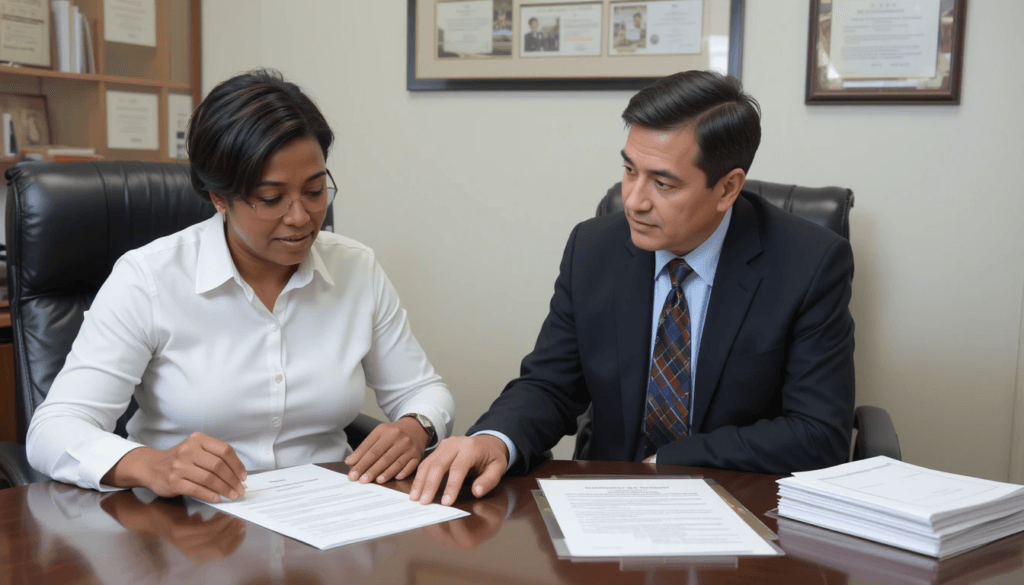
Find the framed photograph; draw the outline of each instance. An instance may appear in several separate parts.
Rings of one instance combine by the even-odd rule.
[[[16,145],[17,152],[24,148],[52,144],[46,97],[42,95],[0,94],[0,111],[2,118],[9,126],[6,130],[13,134],[11,145]],[[5,143],[5,152],[10,147]],[[12,147],[12,155],[17,155]]]
[[[436,90],[550,90],[639,89],[666,75],[692,69],[712,69],[739,77],[741,67],[744,0],[408,0],[407,90],[413,91]]]
[[[882,2],[867,0],[811,0],[805,104],[821,104],[838,102],[878,103],[959,104],[960,98],[967,0],[889,0]]]

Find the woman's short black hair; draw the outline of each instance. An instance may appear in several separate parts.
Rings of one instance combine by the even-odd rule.
[[[250,192],[258,181],[265,161],[278,149],[294,139],[311,137],[317,139],[326,161],[333,139],[333,133],[317,106],[297,85],[286,81],[277,70],[257,69],[231,78],[217,85],[200,104],[190,119],[186,144],[191,166],[191,179],[193,187],[203,199],[209,200],[211,191],[228,200],[241,198]]]
[[[708,188],[712,187],[724,176],[737,167],[748,173],[761,139],[760,108],[756,100],[744,91],[738,79],[712,71],[687,71],[665,77],[644,88],[631,99],[622,116],[628,126],[636,125],[655,130],[674,130],[687,127],[693,130],[699,151],[695,165],[706,174]]]

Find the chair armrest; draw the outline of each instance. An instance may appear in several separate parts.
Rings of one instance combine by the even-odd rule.
[[[897,434],[889,414],[882,408],[867,405],[856,407],[854,425],[857,430],[856,440],[854,448],[853,461],[883,455],[901,461],[901,454]]]
[[[365,414],[360,413],[353,422],[348,425],[345,429],[349,444],[355,450],[362,442],[382,421]]]
[[[32,483],[49,480],[49,478],[32,468],[28,463],[24,445],[13,442],[2,442],[0,446],[0,489],[5,489],[9,487],[20,487]]]

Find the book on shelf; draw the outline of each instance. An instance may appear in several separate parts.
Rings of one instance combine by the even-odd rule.
[[[56,44],[57,62],[57,69],[63,72],[86,73],[95,73],[95,59],[89,20],[71,0],[51,0]]]
[[[2,138],[3,142],[2,155],[6,157],[12,157],[17,156],[18,150],[13,115],[8,112],[3,112],[0,116],[2,120]]]
[[[100,155],[96,154],[95,148],[89,147],[77,147],[58,145],[38,145],[34,146],[21,148],[21,157],[26,160],[39,161],[68,162],[86,162],[100,160],[104,158]]]
[[[78,73],[83,72],[82,65],[83,61],[81,24],[80,26],[81,15],[79,7],[73,3],[71,6],[70,21],[71,71]]]
[[[51,5],[52,6],[57,58],[57,70],[63,72],[72,72],[71,21],[71,0],[52,0]]]
[[[988,480],[928,469],[885,457],[875,457],[815,471],[793,473],[793,477],[779,480],[779,515],[784,517],[938,558],[950,557],[1024,530],[1024,486]]]
[[[83,48],[85,57],[84,70],[85,73],[96,73],[95,56],[95,52],[92,39],[91,26],[89,19],[80,14],[80,25],[82,29]]]

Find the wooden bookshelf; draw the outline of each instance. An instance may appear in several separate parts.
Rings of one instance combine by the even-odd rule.
[[[46,95],[53,144],[92,147],[108,160],[140,160],[168,162],[178,160],[168,157],[167,101],[170,94],[191,94],[193,107],[198,104],[201,97],[201,0],[156,0],[156,48],[104,41],[103,0],[73,0],[90,23],[97,73],[70,73],[57,70],[56,43],[51,41],[52,68],[0,65],[0,87],[4,93]],[[158,149],[152,150],[112,149],[108,147],[106,97],[108,90],[127,91],[157,95],[158,101]],[[16,158],[0,156],[0,173],[16,163]],[[55,36],[51,11],[51,39]]]

